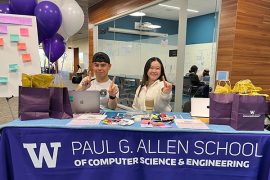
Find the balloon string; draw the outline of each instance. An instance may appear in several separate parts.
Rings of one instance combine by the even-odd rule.
[[[49,39],[50,43],[49,44],[49,60],[48,64],[49,68],[49,75],[51,72],[50,67],[51,69],[50,64],[51,60],[50,62],[51,54],[51,39]]]
[[[62,57],[62,62],[60,72],[59,70],[58,74],[61,78],[62,80],[63,78],[63,65],[67,56],[66,49]],[[65,45],[65,50],[66,48],[66,43]]]
[[[44,64],[43,62],[44,73],[46,73],[46,55],[44,51]]]
[[[63,55],[62,63],[61,68],[61,73],[63,70],[63,65],[65,60],[67,56],[66,51]]]

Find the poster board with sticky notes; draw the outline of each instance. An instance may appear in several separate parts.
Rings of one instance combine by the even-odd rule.
[[[18,96],[18,88],[21,84],[21,77],[22,73],[31,74],[37,74],[41,73],[40,60],[38,49],[38,37],[36,19],[34,16],[15,15],[7,14],[0,14],[0,78],[0,97],[5,97]]]

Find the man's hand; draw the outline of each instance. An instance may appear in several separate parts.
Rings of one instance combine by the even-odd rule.
[[[115,75],[110,85],[108,90],[109,96],[113,97],[117,97],[116,96],[118,92],[119,91],[117,86],[116,86],[114,82],[115,82]]]
[[[92,78],[91,73],[91,71],[89,71],[89,75],[88,76],[83,78],[81,84],[84,88],[88,89],[91,85]]]
[[[162,88],[163,93],[168,94],[172,91],[172,84],[166,81],[164,77],[165,76],[162,77],[164,84],[163,90]]]

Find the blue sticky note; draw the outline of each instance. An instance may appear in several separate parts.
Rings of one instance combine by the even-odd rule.
[[[223,81],[228,81],[229,79],[229,71],[217,71],[216,80]]]
[[[9,71],[12,72],[17,72],[18,70],[18,64],[9,64]]]
[[[19,42],[20,36],[16,34],[10,34],[10,41],[13,42]]]
[[[6,77],[0,77],[0,84],[7,84],[8,80],[8,78]]]

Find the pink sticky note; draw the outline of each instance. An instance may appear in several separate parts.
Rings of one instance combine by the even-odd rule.
[[[31,62],[31,56],[28,52],[27,54],[22,54],[22,58],[23,62]]]
[[[2,38],[0,38],[0,46],[4,46],[4,39]]]
[[[0,33],[3,34],[7,34],[8,32],[7,27],[8,26],[3,24],[1,25],[0,26]]]
[[[18,43],[17,46],[18,50],[26,50],[27,48],[26,47],[26,43]]]
[[[20,28],[20,35],[23,36],[29,36],[29,33],[28,28]]]

